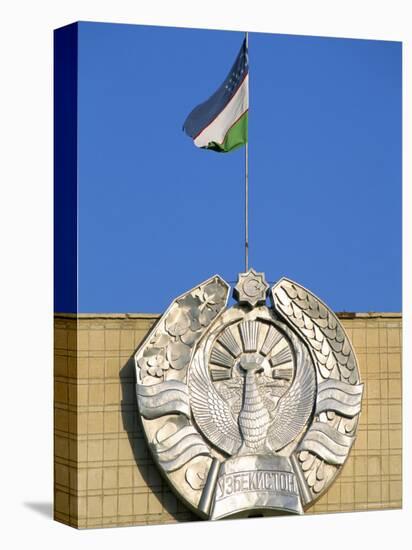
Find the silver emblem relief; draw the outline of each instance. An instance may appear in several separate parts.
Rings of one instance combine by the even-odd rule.
[[[301,514],[332,483],[347,457],[355,438],[363,390],[354,352],[346,334],[333,312],[305,288],[287,279],[282,279],[270,289],[271,305],[265,304],[269,288],[263,274],[251,270],[240,275],[233,294],[238,304],[227,308],[230,286],[217,275],[174,301],[136,353],[137,400],[146,436],[154,458],[175,491],[190,508],[206,519],[286,512]]]

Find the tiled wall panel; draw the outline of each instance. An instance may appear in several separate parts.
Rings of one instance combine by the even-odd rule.
[[[56,520],[80,528],[166,523],[197,519],[172,493],[152,462],[138,418],[134,389],[133,353],[158,317],[154,315],[73,315],[55,314],[55,450],[55,491],[54,512]],[[308,513],[399,508],[402,504],[402,439],[401,318],[400,314],[341,314],[341,319],[354,345],[359,361],[362,380],[366,385],[357,441],[341,474],[326,494],[311,507]]]

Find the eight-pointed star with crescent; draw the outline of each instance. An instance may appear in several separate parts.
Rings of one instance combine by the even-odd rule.
[[[263,272],[257,272],[252,268],[247,272],[239,274],[237,283],[234,289],[234,297],[240,304],[248,304],[253,307],[259,304],[265,303],[267,293],[269,286],[265,279],[265,276]]]

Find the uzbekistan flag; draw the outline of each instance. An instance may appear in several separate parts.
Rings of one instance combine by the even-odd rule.
[[[188,116],[183,126],[184,131],[194,140],[194,144],[200,148],[210,149],[219,152],[229,152],[247,143],[248,135],[249,80],[248,69],[248,53],[245,39],[234,64],[224,82],[214,94],[206,101],[195,108]]]

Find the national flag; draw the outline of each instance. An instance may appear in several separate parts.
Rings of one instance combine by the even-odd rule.
[[[185,121],[183,127],[184,131],[194,140],[194,144],[200,148],[210,149],[219,152],[229,152],[247,143],[248,137],[249,78],[248,71],[248,54],[246,38],[228,75],[223,83],[213,95],[203,103],[194,108]]]

